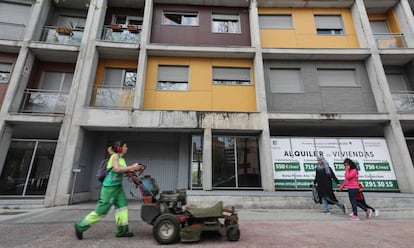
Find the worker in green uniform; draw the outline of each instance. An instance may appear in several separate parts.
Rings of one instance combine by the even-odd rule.
[[[81,220],[76,221],[75,226],[75,232],[76,236],[79,240],[83,239],[83,233],[96,223],[103,219],[110,210],[113,204],[115,208],[115,219],[117,228],[116,237],[132,237],[133,233],[129,232],[128,223],[128,215],[127,200],[122,186],[122,182],[125,172],[132,171],[136,171],[142,169],[143,166],[137,163],[127,166],[125,159],[122,157],[127,153],[128,149],[126,142],[116,141],[107,151],[112,154],[108,161],[107,168],[109,172],[105,178],[101,187],[100,198],[96,206],[95,210],[91,212]]]

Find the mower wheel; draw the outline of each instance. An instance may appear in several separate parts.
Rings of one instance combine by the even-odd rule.
[[[176,216],[172,214],[167,213],[159,216],[155,221],[153,225],[153,236],[156,241],[161,244],[170,244],[175,242],[179,239],[180,226],[179,222]]]
[[[240,237],[240,231],[236,226],[232,226],[227,229],[226,234],[228,241],[238,241]]]

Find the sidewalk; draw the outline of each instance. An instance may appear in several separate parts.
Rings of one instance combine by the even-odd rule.
[[[323,215],[319,209],[242,209],[238,210],[241,236],[239,242],[230,242],[223,238],[213,234],[203,235],[202,240],[196,243],[178,243],[167,247],[287,247],[291,248],[302,247],[412,247],[414,240],[414,207],[410,209],[379,209],[380,215],[369,220],[365,219],[364,213],[360,212],[360,221],[349,221],[348,216],[343,214],[339,208],[333,208],[331,215]],[[74,222],[94,209],[95,203],[83,203],[75,205],[49,208],[0,210],[0,247],[57,247],[61,248],[90,247],[135,247],[155,247],[159,246],[152,236],[152,227],[140,220],[140,203],[130,203],[130,227],[136,236],[132,238],[114,238],[114,231],[113,210],[99,223],[84,234],[84,240],[77,240],[74,234],[73,227]]]

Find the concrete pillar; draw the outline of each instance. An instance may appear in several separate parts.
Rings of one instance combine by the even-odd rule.
[[[191,163],[189,167],[189,161],[191,161],[191,153],[188,153],[188,148],[192,146],[189,143],[189,137],[187,134],[181,133],[183,134],[179,134],[179,146],[178,167],[178,189],[185,189],[188,187],[189,183],[189,176],[188,172],[190,167],[190,174],[191,172]]]
[[[384,133],[388,146],[391,156],[393,166],[399,186],[400,191],[403,193],[414,193],[414,169],[413,165],[405,139],[399,120],[393,118],[389,124],[384,129]]]
[[[402,30],[400,31],[403,33],[404,37],[403,37],[407,47],[413,47],[414,45],[414,18],[413,13],[410,6],[408,2],[408,0],[400,0],[400,2],[395,6],[394,11],[399,21],[399,24]]]
[[[352,7],[351,8],[352,20],[353,18],[354,25],[359,42],[359,47],[364,48],[375,46],[375,41],[370,30],[370,26],[367,15],[363,0],[356,0]]]
[[[262,186],[264,191],[275,191],[274,180],[274,173],[272,157],[271,150],[270,131],[268,123],[268,119],[267,115],[262,115],[261,120],[263,128],[261,135],[259,137],[259,150],[260,162],[261,176]]]
[[[211,128],[206,128],[204,129],[203,142],[203,167],[202,171],[203,181],[203,190],[212,190],[212,177],[213,179],[212,170],[212,132]]]
[[[138,62],[137,80],[135,90],[134,104],[133,107],[135,109],[143,109],[143,105],[145,90],[146,75],[147,65],[147,46],[150,42],[149,39],[151,31],[151,27],[153,11],[153,2],[154,1],[150,0],[145,1],[143,24],[143,28],[141,34],[140,48]]]
[[[90,6],[84,32],[80,46],[81,46],[74,75],[64,118],[61,128],[51,172],[47,191],[45,197],[45,205],[49,206],[58,205],[65,205],[69,204],[69,198],[73,180],[72,168],[79,168],[79,162],[84,136],[83,129],[75,123],[81,123],[83,118],[89,118],[84,115],[84,105],[89,104],[90,94],[87,93],[88,89],[92,89],[95,70],[99,58],[96,48],[95,40],[98,35],[99,25],[102,25],[105,14],[107,2],[106,0],[96,0],[94,6]]]

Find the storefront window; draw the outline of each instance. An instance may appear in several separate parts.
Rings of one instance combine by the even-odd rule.
[[[23,196],[28,195],[44,195],[46,191],[50,172],[56,147],[56,141],[24,140],[12,140],[0,178],[0,195],[19,195]]]
[[[243,136],[214,136],[212,141],[213,173],[213,188],[261,188],[260,171],[258,148],[258,142],[257,137]]]

